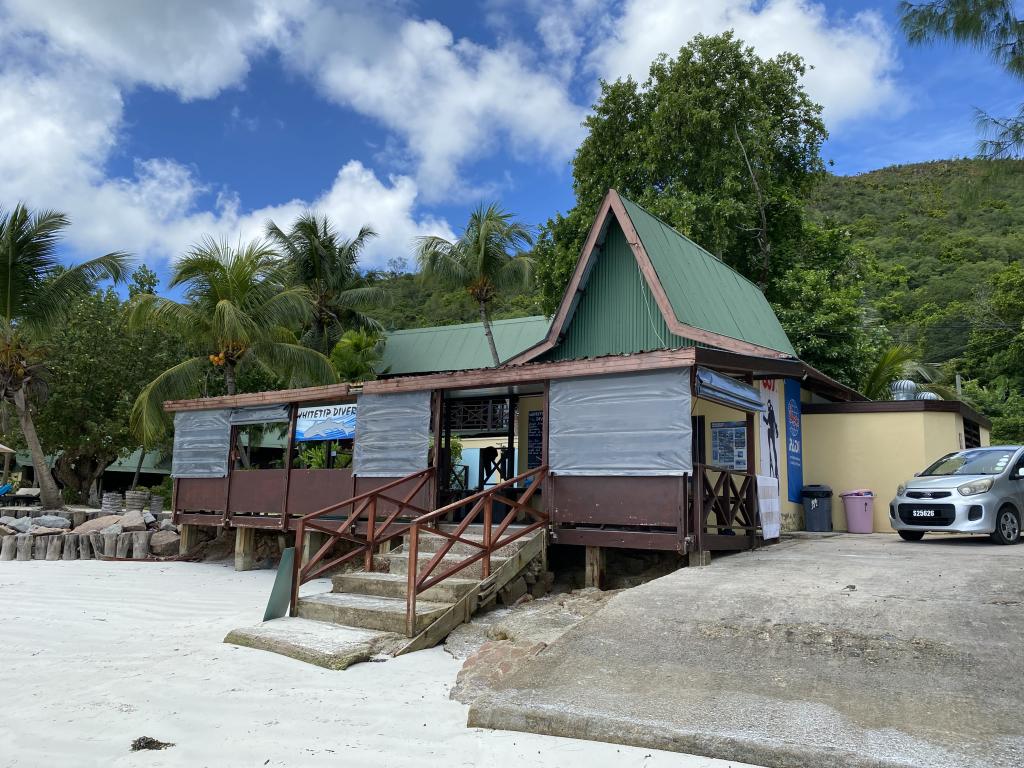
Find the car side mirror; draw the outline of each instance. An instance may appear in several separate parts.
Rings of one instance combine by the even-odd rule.
[[[1014,475],[1015,479],[1024,479],[1024,466],[1020,466],[1022,467],[1018,467]]]

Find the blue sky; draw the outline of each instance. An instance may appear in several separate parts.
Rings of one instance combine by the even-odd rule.
[[[1021,98],[1021,88],[978,52],[943,45],[909,48],[897,28],[896,2],[815,2],[811,0],[722,0],[697,3],[650,0],[503,0],[356,4],[330,0],[195,0],[127,4],[110,0],[0,0],[0,128],[9,139],[0,149],[0,201],[66,209],[72,219],[68,259],[125,248],[166,275],[172,257],[204,233],[232,238],[256,236],[269,217],[284,224],[309,205],[331,215],[347,232],[371,222],[382,234],[367,254],[366,266],[384,266],[390,258],[407,256],[414,236],[430,233],[452,236],[479,199],[498,199],[528,222],[539,223],[572,205],[570,161],[600,77],[642,76],[655,53],[675,50],[695,34],[733,29],[765,55],[793,49],[813,65],[805,86],[822,105],[832,135],[823,152],[837,174],[857,173],[891,164],[970,155],[976,144],[973,108],[1008,114]]]

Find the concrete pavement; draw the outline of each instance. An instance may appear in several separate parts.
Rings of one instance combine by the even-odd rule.
[[[1024,546],[1000,547],[980,538],[933,536],[912,544],[892,535],[797,537],[760,551],[717,557],[709,567],[684,569],[621,594],[504,679],[470,706],[469,725],[592,739],[685,752],[782,768],[882,768],[913,766],[964,768],[1024,765]]]

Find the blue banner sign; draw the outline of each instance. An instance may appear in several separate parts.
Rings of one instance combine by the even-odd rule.
[[[802,461],[802,413],[800,395],[800,381],[786,378],[784,388],[786,452],[787,468],[788,501],[796,503],[802,503],[803,474]]]
[[[356,423],[356,403],[318,406],[298,409],[295,438],[295,442],[354,439]]]

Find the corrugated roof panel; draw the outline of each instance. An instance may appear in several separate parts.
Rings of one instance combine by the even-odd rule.
[[[381,369],[390,375],[462,370],[494,366],[482,323],[463,324],[394,331],[387,334]],[[491,321],[492,330],[499,355],[503,361],[542,341],[549,327],[549,319],[541,315],[521,318]]]
[[[651,260],[679,322],[705,330],[763,346],[795,356],[795,352],[773,310],[758,287],[702,248],[638,205],[623,197],[622,202]]]
[[[641,273],[637,262],[618,222],[614,220],[609,226],[605,241],[597,256],[576,309],[560,343],[544,357],[549,360],[564,360],[692,346],[692,342],[671,333]]]

